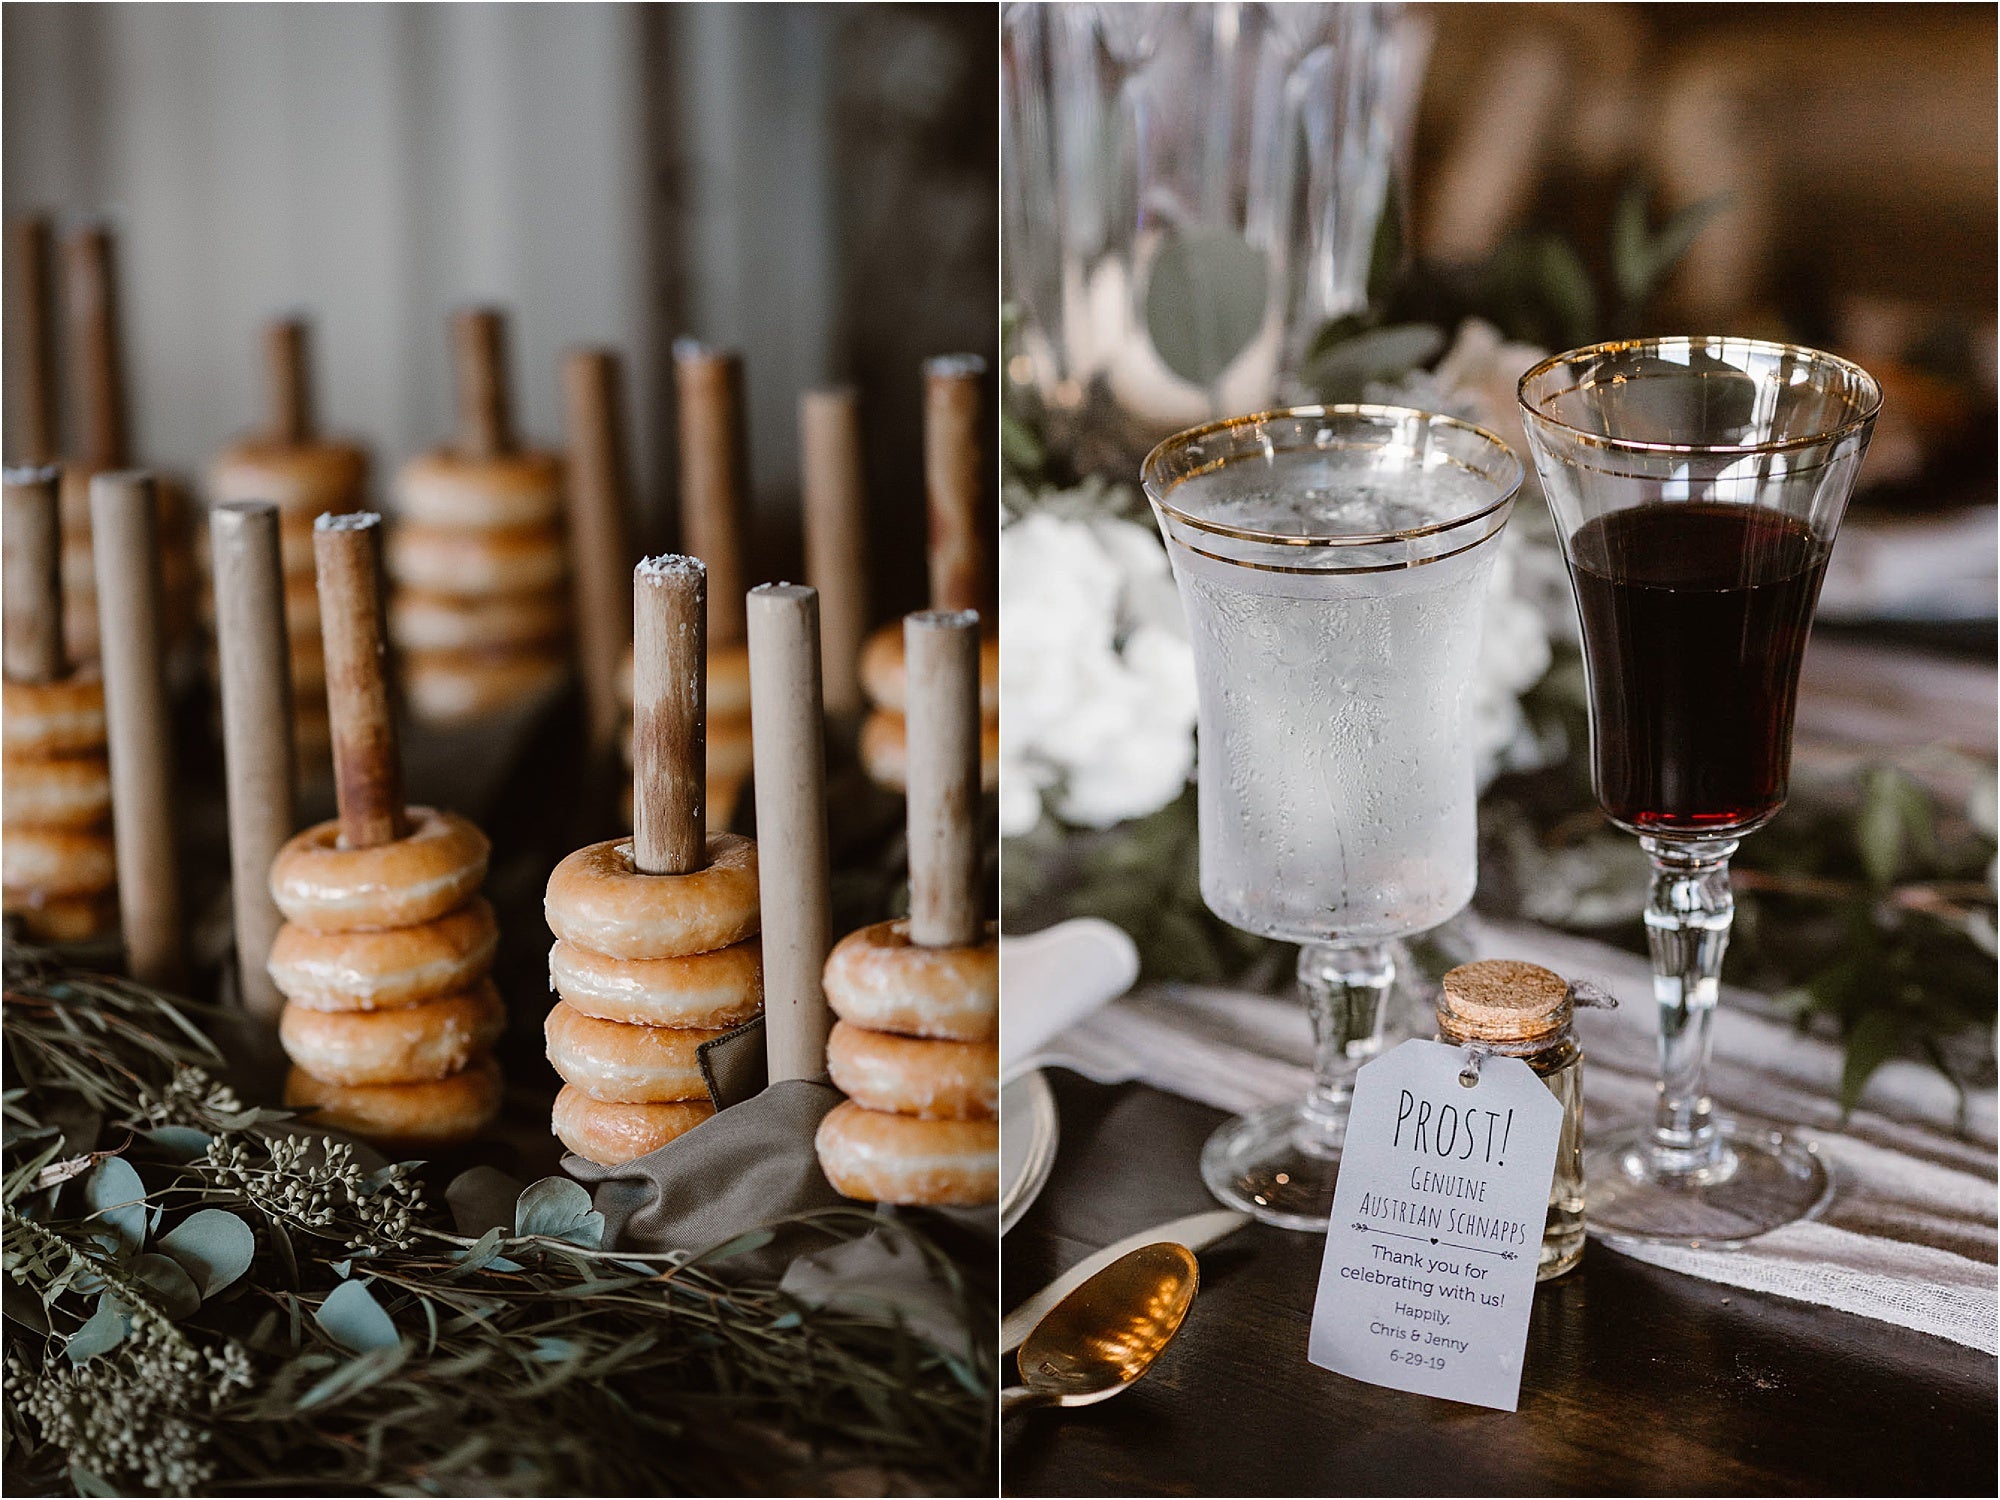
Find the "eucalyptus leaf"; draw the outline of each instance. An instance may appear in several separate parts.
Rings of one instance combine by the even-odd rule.
[[[515,1228],[518,1236],[536,1235],[564,1240],[591,1249],[601,1249],[605,1226],[603,1215],[593,1210],[590,1192],[572,1179],[553,1175],[535,1182],[522,1192],[516,1204]]]
[[[161,1310],[169,1319],[177,1320],[188,1316],[199,1308],[202,1299],[194,1280],[180,1264],[165,1254],[149,1252],[141,1255],[132,1264],[131,1270],[153,1295]]]
[[[1371,328],[1322,348],[1308,360],[1301,377],[1327,402],[1360,400],[1370,382],[1397,380],[1437,359],[1447,344],[1444,330],[1429,324],[1414,323]]]
[[[144,1245],[147,1217],[144,1186],[136,1170],[123,1157],[105,1157],[85,1182],[85,1198],[96,1222],[112,1235],[125,1253],[136,1253]]]
[[[144,1138],[157,1147],[171,1161],[184,1164],[203,1157],[214,1138],[211,1134],[188,1126],[167,1125],[150,1128],[143,1132]]]
[[[1183,380],[1207,390],[1215,384],[1256,337],[1266,315],[1268,272],[1267,257],[1232,228],[1205,227],[1168,232],[1149,264],[1145,294],[1145,317],[1149,337],[1162,362]]]
[[[352,1351],[362,1352],[393,1347],[399,1343],[399,1336],[392,1319],[361,1280],[349,1280],[338,1285],[314,1311],[315,1321],[334,1342]]]
[[[1848,1035],[1841,1079],[1841,1105],[1844,1116],[1855,1107],[1874,1072],[1899,1052],[1903,1031],[1899,1018],[1892,1011],[1876,1010],[1864,1016]]]
[[[241,1217],[222,1209],[206,1208],[196,1211],[159,1241],[158,1248],[180,1265],[192,1279],[202,1299],[208,1300],[242,1276],[253,1264],[256,1248],[256,1234]]]
[[[65,1354],[73,1365],[79,1365],[112,1349],[131,1331],[130,1317],[110,1297],[100,1297],[96,1312],[66,1341]]]

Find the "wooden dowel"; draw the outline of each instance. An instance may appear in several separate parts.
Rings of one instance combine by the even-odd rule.
[[[562,365],[568,447],[564,476],[567,487],[570,553],[574,582],[573,608],[586,703],[589,742],[596,753],[607,754],[618,738],[622,717],[617,677],[624,644],[634,638],[634,598],[625,521],[627,481],[618,356],[610,350],[590,349],[571,352]]]
[[[407,834],[397,733],[390,700],[380,562],[381,516],[371,512],[320,515],[315,522],[314,544],[340,836],[346,848],[368,847],[393,841]]]
[[[979,617],[973,611],[912,613],[903,620],[907,682],[907,816],[912,942],[924,947],[955,947],[978,943],[984,933],[977,824],[980,802]]]
[[[738,646],[746,640],[743,551],[747,489],[742,361],[736,352],[709,347],[685,338],[674,344],[679,440],[679,474],[683,548],[706,563],[711,581],[709,635],[714,646]]]
[[[62,256],[73,414],[80,425],[75,456],[94,469],[118,469],[127,462],[128,436],[112,235],[102,226],[81,229],[67,239]]]
[[[10,351],[7,394],[16,419],[16,457],[26,464],[38,466],[54,463],[59,456],[51,296],[52,228],[46,216],[32,216],[9,223],[6,253],[9,268],[7,314]]]
[[[49,683],[67,675],[62,627],[61,532],[58,494],[60,471],[52,466],[4,471],[4,514],[0,516],[0,558],[4,563],[4,576],[0,576],[0,636],[4,636],[4,676],[11,681]]]
[[[311,394],[309,354],[309,328],[302,318],[273,320],[266,328],[265,339],[269,407],[269,440],[283,447],[301,446],[311,440],[315,425]]]
[[[823,684],[826,710],[831,717],[846,720],[864,707],[858,665],[867,627],[868,608],[864,526],[865,502],[857,395],[851,386],[805,392],[800,407],[804,533],[808,579],[820,593]]]
[[[645,874],[687,874],[706,866],[705,744],[706,686],[706,569],[698,559],[670,554],[641,561],[633,571],[634,667],[633,733],[634,863]]]
[[[452,323],[458,404],[458,446],[463,456],[482,459],[498,457],[512,451],[514,445],[509,384],[507,379],[504,314],[496,308],[464,308],[454,315]]]
[[[273,859],[296,825],[294,723],[278,507],[268,501],[224,503],[210,511],[216,639],[219,663],[238,989],[244,1009],[261,1019],[275,1022],[285,1002],[266,970],[271,945],[283,919],[270,894],[268,878]]]
[[[746,602],[751,677],[754,773],[759,859],[767,1057],[769,1081],[818,1078],[826,1072],[825,1047],[831,1021],[820,978],[831,940],[831,925],[817,594],[811,587],[779,582],[753,588]]]
[[[144,472],[120,471],[96,474],[90,485],[90,503],[114,817],[113,825],[121,922],[129,973],[144,983],[170,987],[181,983],[184,971],[181,905],[174,849],[172,743],[164,665],[161,580],[154,478]]]
[[[948,355],[925,362],[924,459],[928,516],[931,604],[936,611],[981,610],[987,608],[989,590],[983,497],[987,446],[984,427],[985,362],[975,355]]]

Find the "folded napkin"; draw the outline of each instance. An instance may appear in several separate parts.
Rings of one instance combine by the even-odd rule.
[[[813,1141],[818,1123],[844,1096],[826,1083],[791,1079],[725,1108],[689,1133],[632,1162],[605,1168],[568,1153],[564,1171],[592,1190],[594,1208],[606,1218],[605,1243],[618,1249],[652,1253],[703,1250],[771,1225],[778,1230],[769,1243],[731,1257],[716,1268],[723,1274],[780,1278],[780,1288],[808,1307],[826,1306],[904,1326],[952,1353],[969,1354],[982,1332],[969,1325],[966,1296],[922,1251],[909,1231],[918,1222],[935,1238],[969,1242],[972,1255],[990,1260],[998,1231],[994,1209],[904,1209],[855,1203],[834,1191],[821,1170]],[[876,1215],[876,1224],[861,1236],[829,1245],[824,1231],[776,1222],[811,1211],[839,1207]]]
[[[1853,1115],[1843,1124],[1837,1102],[1841,1063],[1838,1048],[1750,1011],[1746,994],[1726,991],[1715,1021],[1709,1089],[1722,1113],[1782,1122],[1816,1140],[1835,1177],[1835,1197],[1820,1220],[1780,1229],[1734,1250],[1618,1246],[1619,1252],[1690,1275],[1859,1313],[1996,1353],[2000,1298],[1996,1291],[1996,1097],[1991,1089],[1973,1096],[1961,1131],[1956,1094],[1941,1077],[1912,1063],[1891,1062],[1877,1072]],[[1040,1048],[1039,1063],[1068,1067],[1102,1082],[1136,1081],[1231,1112],[1303,1095],[1310,1079],[1311,1027],[1297,999],[1187,985],[1146,986],[1071,1026]],[[1581,1013],[1587,1129],[1649,1117],[1655,1096],[1656,1015],[1646,960],[1599,943],[1531,926],[1468,922],[1472,956],[1512,957],[1539,963],[1571,979],[1592,979],[1623,1000],[1619,1010]],[[1430,1034],[1430,1019],[1408,1004],[1391,1020],[1404,1034]]]

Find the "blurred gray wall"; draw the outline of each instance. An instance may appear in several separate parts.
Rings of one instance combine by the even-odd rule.
[[[997,357],[996,20],[986,5],[252,4],[8,5],[4,7],[4,211],[53,211],[64,226],[101,215],[117,227],[135,456],[186,473],[262,418],[258,326],[275,312],[301,308],[315,319],[321,420],[374,445],[380,472],[447,436],[453,415],[445,320],[454,306],[489,299],[510,307],[517,407],[526,433],[543,443],[560,440],[559,354],[576,343],[612,343],[627,355],[646,543],[671,542],[671,339],[682,332],[745,349],[758,532],[780,571],[796,564],[796,394],[831,377],[862,385],[884,610],[922,597],[918,360],[960,347]]]

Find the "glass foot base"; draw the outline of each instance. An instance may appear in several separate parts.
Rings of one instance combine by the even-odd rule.
[[[1246,1212],[1267,1225],[1324,1234],[1331,1213],[1339,1161],[1339,1145],[1329,1143],[1325,1123],[1308,1119],[1300,1104],[1272,1105],[1226,1122],[1205,1142],[1200,1163],[1204,1183],[1224,1205]]]
[[[1675,1243],[1704,1248],[1732,1247],[1787,1224],[1818,1216],[1832,1195],[1832,1176],[1814,1148],[1774,1130],[1723,1120],[1715,1122],[1725,1150],[1716,1166],[1705,1171],[1661,1174],[1654,1172],[1655,1142],[1650,1127],[1625,1128],[1586,1150],[1586,1219],[1589,1232],[1609,1242]]]

